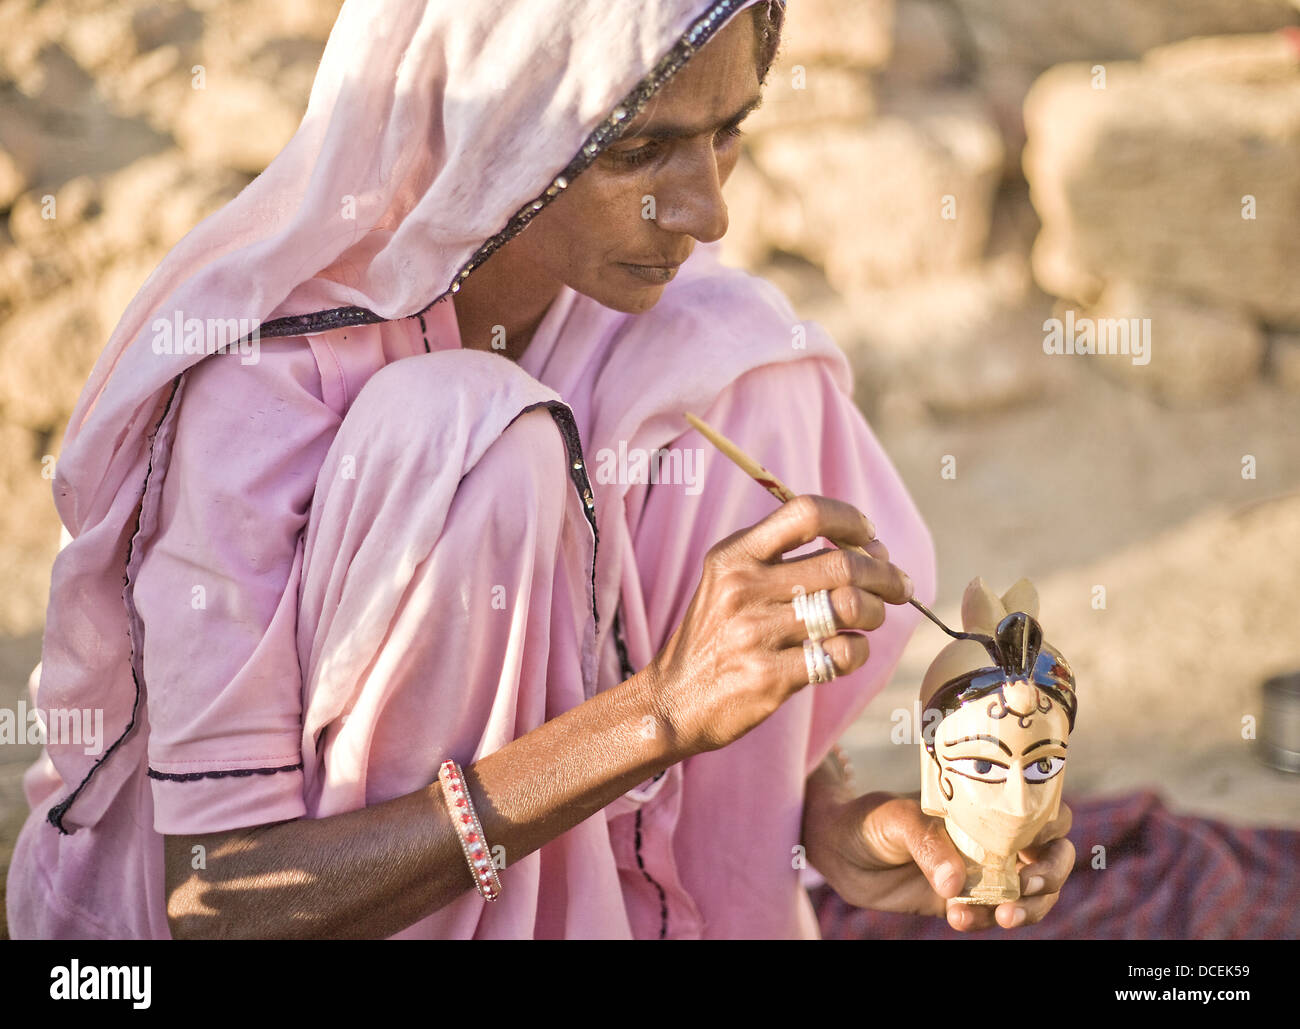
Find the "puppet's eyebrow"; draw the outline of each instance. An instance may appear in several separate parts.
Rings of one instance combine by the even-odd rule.
[[[1027,754],[1036,748],[1050,744],[1056,744],[1064,749],[1068,749],[1068,745],[1064,741],[1048,738],[1036,742],[1026,747],[1022,754]]]
[[[763,98],[761,94],[756,94],[735,114],[712,125],[701,127],[668,124],[641,128],[630,127],[623,138],[643,138],[661,141],[690,137],[737,124],[761,105]]]
[[[974,741],[985,741],[995,743],[1009,756],[1011,756],[1011,750],[1003,741],[996,737],[991,735],[975,735],[957,739],[953,741],[945,741],[944,745],[950,747],[963,742]]]

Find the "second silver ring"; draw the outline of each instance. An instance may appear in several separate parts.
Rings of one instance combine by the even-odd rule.
[[[833,660],[823,647],[819,641],[807,638],[804,642],[804,653],[808,680],[810,685],[832,681],[837,675]]]

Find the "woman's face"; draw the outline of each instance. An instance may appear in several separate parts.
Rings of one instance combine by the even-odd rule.
[[[508,245],[539,271],[610,308],[636,314],[652,307],[698,241],[711,242],[723,237],[729,222],[721,190],[739,156],[738,124],[760,99],[755,18],[743,15],[733,19],[663,87],[630,124],[621,138],[611,145]]]

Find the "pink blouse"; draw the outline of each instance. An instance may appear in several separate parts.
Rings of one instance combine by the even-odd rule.
[[[687,426],[660,432],[666,446],[692,452],[695,485],[604,482],[601,469],[616,468],[628,397],[601,393],[608,355],[563,342],[576,337],[585,305],[566,287],[518,363],[534,383],[513,375],[461,405],[467,414],[558,397],[572,410],[592,485],[600,539],[594,547],[559,446],[539,454],[540,484],[505,483],[496,503],[538,505],[523,539],[494,543],[491,531],[430,553],[442,582],[465,582],[463,597],[404,598],[380,657],[367,657],[360,692],[322,727],[312,721],[334,661],[346,670],[347,627],[333,624],[332,590],[400,574],[402,527],[435,519],[421,491],[359,493],[360,516],[393,517],[393,560],[348,566],[338,555],[348,538],[314,538],[307,531],[319,476],[344,474],[350,456],[333,445],[363,386],[390,364],[462,347],[450,302],[419,318],[262,343],[258,365],[211,357],[188,374],[160,499],[160,522],[134,580],[134,599],[143,624],[148,762],[98,827],[61,837],[43,819],[66,788],[45,756],[24,780],[33,811],[15,853],[9,891],[14,935],[164,936],[162,835],[201,834],[303,817],[321,817],[397,797],[432,781],[444,756],[470,763],[585,699],[583,626],[591,617],[592,560],[601,604],[595,688],[606,689],[649,661],[679,624],[698,584],[705,553],[715,542],[771,513],[778,503]],[[816,938],[818,931],[797,862],[805,777],[891,674],[920,616],[911,607],[889,607],[865,667],[830,684],[803,689],[758,728],[721,750],[692,757],[634,789],[603,811],[501,872],[504,896],[488,906],[473,891],[401,933],[400,937]],[[922,601],[934,599],[934,555],[929,535],[902,482],[852,400],[846,364],[823,355],[750,367],[697,413],[743,446],[795,490],[849,500],[871,516],[895,563],[910,572]],[[546,570],[547,604],[513,592],[533,534],[561,531],[573,559]],[[505,636],[476,637],[472,617],[502,582],[514,609],[534,612]],[[383,433],[412,411],[365,408],[353,440]],[[493,518],[491,502],[481,508],[440,512],[457,533]]]

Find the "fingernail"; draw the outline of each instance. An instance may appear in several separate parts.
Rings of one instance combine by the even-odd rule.
[[[954,885],[954,881],[960,873],[956,865],[952,862],[946,862],[937,869],[935,876],[937,889],[941,891],[950,886]]]
[[[868,518],[866,518],[867,529],[869,538],[873,540],[877,538],[877,530],[872,521]]]
[[[1034,894],[1040,892],[1043,888],[1045,884],[1045,879],[1041,876],[1036,875],[1029,878],[1026,885],[1025,894]]]
[[[905,572],[902,573],[902,577],[905,593],[905,601],[912,598],[914,591],[914,586],[909,576]]]
[[[1025,922],[1027,915],[1026,909],[1019,906],[1015,908],[1011,924],[1012,928],[1017,927]]]

